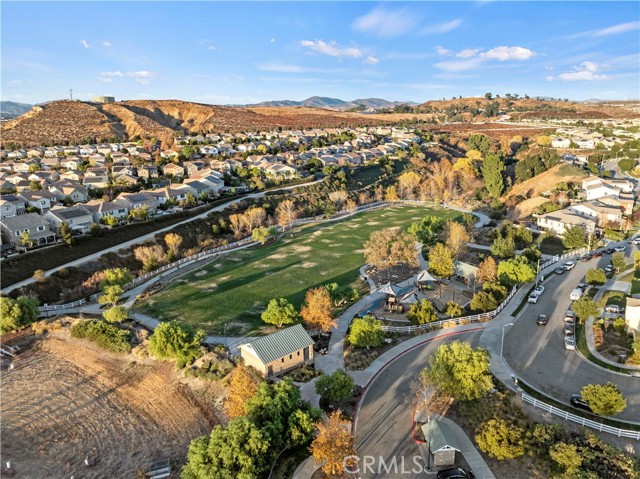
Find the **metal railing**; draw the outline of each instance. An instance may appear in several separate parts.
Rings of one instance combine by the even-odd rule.
[[[532,405],[549,413],[567,420],[581,425],[581,426],[616,435],[616,436],[640,440],[640,431],[635,431],[622,429],[600,423],[568,412],[550,405],[531,396],[523,392],[522,397],[523,401]]]

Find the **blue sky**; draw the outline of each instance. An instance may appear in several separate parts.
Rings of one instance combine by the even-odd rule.
[[[300,100],[315,95],[350,99],[370,97],[421,102],[446,97],[512,93],[580,99],[640,99],[640,2],[475,2],[372,3],[292,2],[99,2],[2,2],[1,35],[1,98],[7,100],[31,103],[67,98],[71,87],[75,98],[88,100],[94,95],[112,95],[119,99],[179,99],[216,104],[245,103],[282,99]]]

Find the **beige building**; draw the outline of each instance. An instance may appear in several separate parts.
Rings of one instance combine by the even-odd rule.
[[[240,353],[246,365],[253,367],[266,377],[274,376],[303,364],[314,364],[313,340],[302,326],[298,324],[240,346]]]
[[[626,303],[625,316],[626,322],[627,332],[635,334],[634,336],[640,332],[640,299],[632,298],[627,296]]]

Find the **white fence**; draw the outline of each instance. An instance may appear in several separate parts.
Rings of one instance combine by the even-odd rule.
[[[583,247],[576,250],[571,251],[562,255],[556,255],[551,259],[540,265],[540,271],[542,271],[546,268],[560,261],[573,257],[577,255],[581,255],[587,252],[587,248]]]
[[[420,330],[425,330],[438,329],[447,326],[451,326],[461,324],[466,324],[490,319],[496,316],[504,308],[517,292],[518,288],[515,286],[505,300],[500,304],[496,310],[490,312],[474,315],[432,322],[420,325],[402,326],[390,326],[384,325],[380,328],[384,331],[389,332],[409,333]]]
[[[606,425],[568,412],[550,405],[531,396],[525,393],[522,393],[522,400],[536,407],[554,415],[589,428],[608,433],[621,437],[630,438],[640,440],[640,431],[626,430]]]

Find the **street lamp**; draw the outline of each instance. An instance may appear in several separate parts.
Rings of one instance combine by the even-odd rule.
[[[504,339],[505,331],[506,327],[511,326],[515,325],[514,324],[513,322],[509,323],[508,323],[503,326],[502,331],[501,347],[500,354],[501,358],[503,358],[503,353]]]

